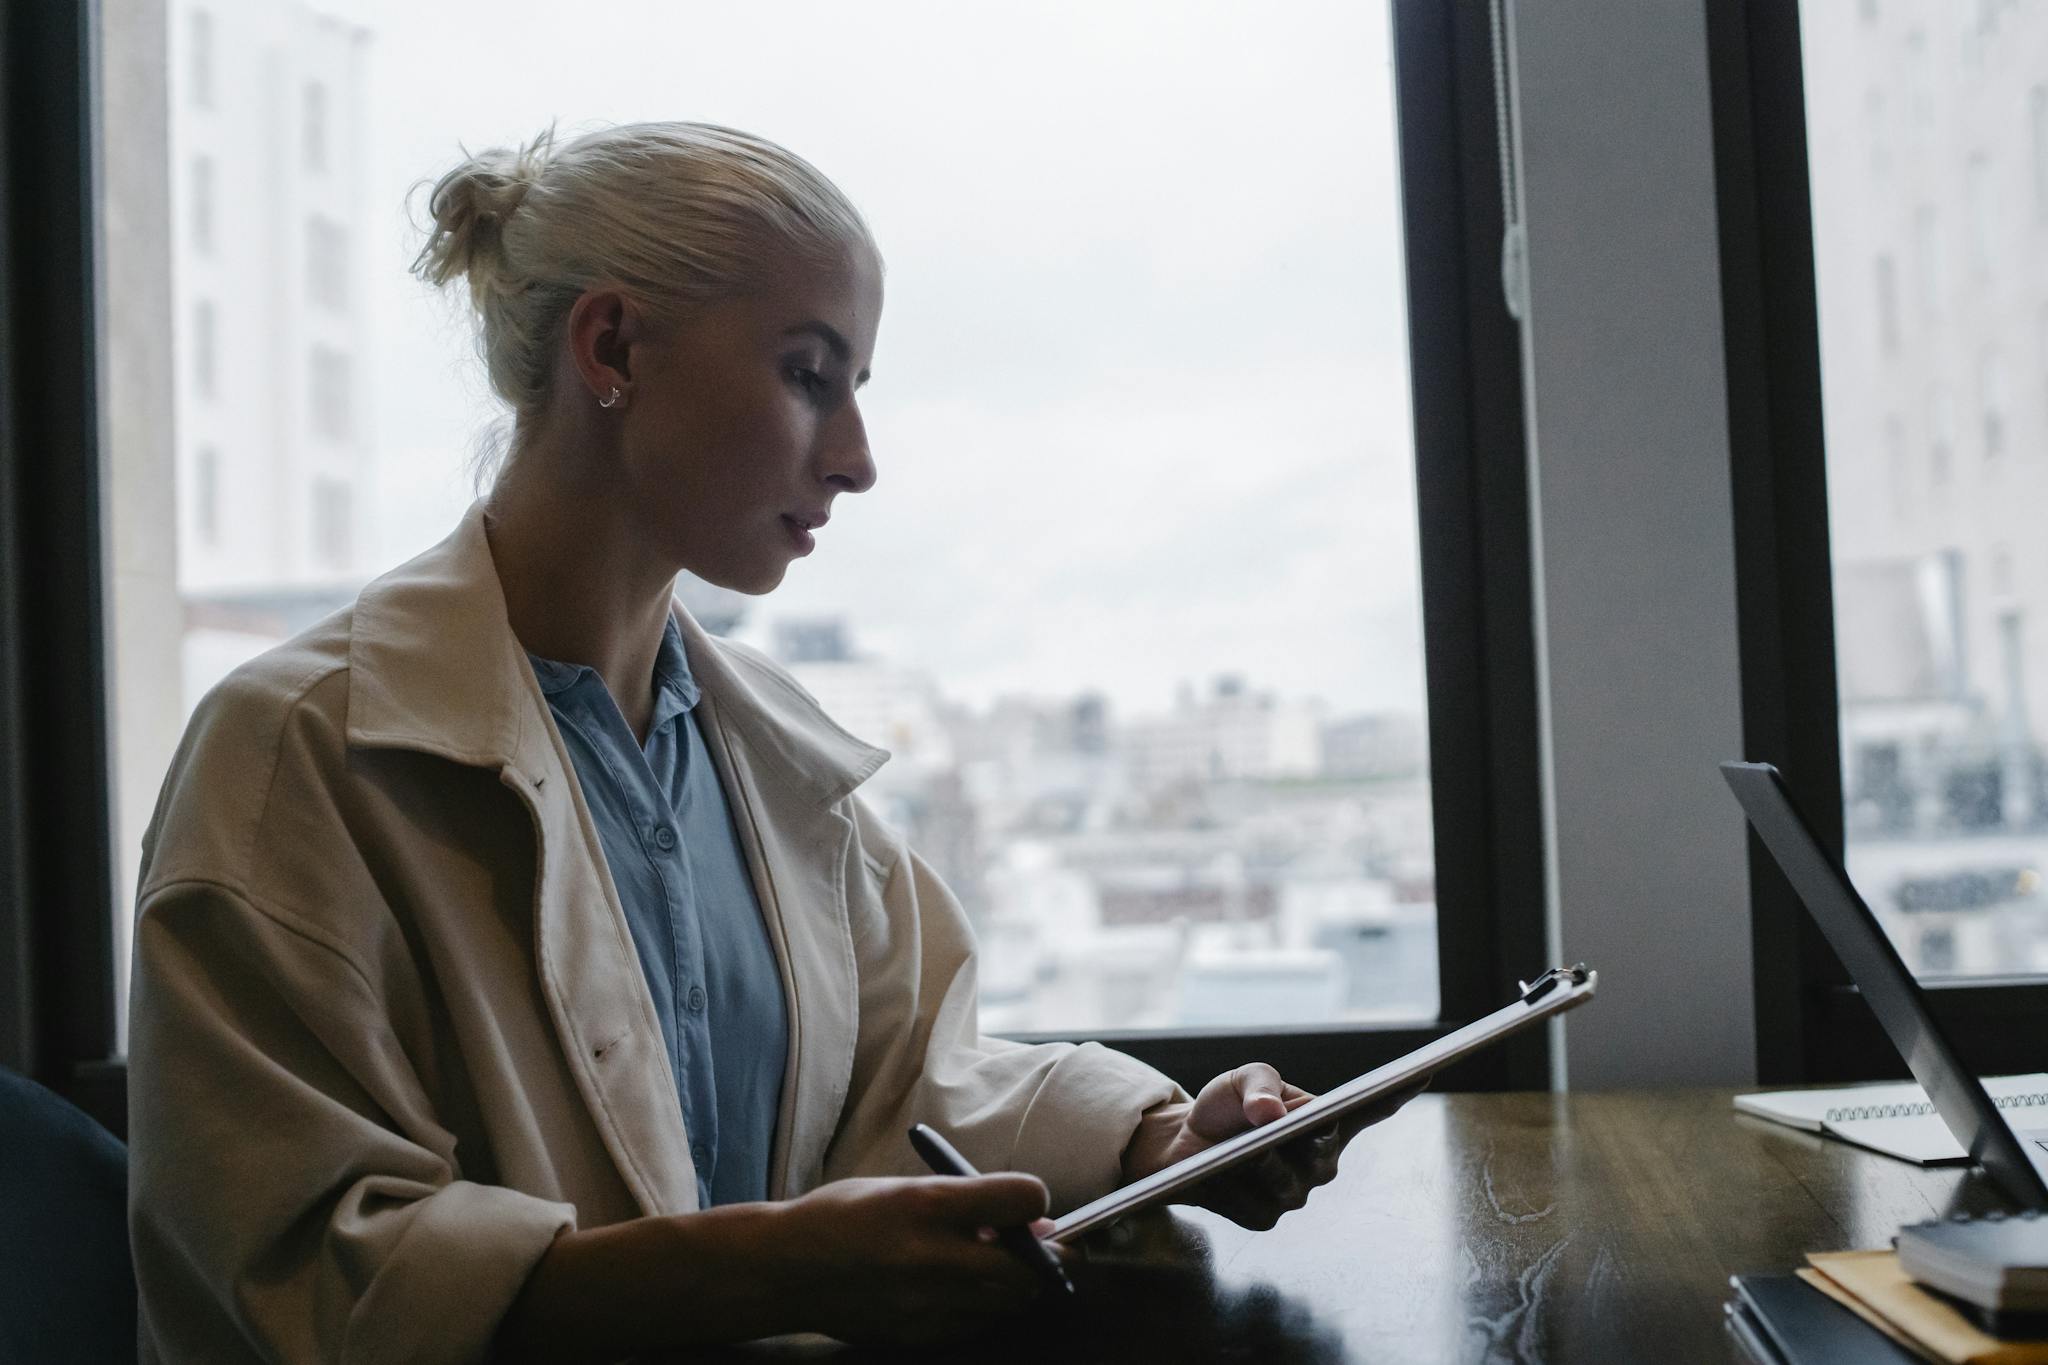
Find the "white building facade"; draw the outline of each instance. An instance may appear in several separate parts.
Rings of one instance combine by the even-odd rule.
[[[367,395],[369,328],[365,258],[367,32],[286,0],[174,0],[169,15],[173,316],[179,585],[186,604],[186,703],[235,662],[351,597],[359,584],[370,471]]]
[[[1830,505],[1842,680],[1845,765],[1853,825],[1970,821],[2026,828],[2044,818],[2038,753],[2048,714],[2048,540],[2040,525],[2048,500],[2048,6],[2011,0],[1828,0],[1803,6]],[[1978,811],[1966,810],[1971,780],[1983,789]],[[1909,790],[1932,782],[1951,788],[1947,797]]]

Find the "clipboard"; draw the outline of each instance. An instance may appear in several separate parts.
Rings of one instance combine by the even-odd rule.
[[[1168,1199],[1176,1193],[1369,1104],[1409,1088],[1437,1071],[1545,1019],[1581,1005],[1594,995],[1599,975],[1582,964],[1553,968],[1530,981],[1517,982],[1522,994],[1512,1003],[1414,1051],[1324,1093],[1277,1120],[1225,1140],[1057,1218],[1047,1240],[1062,1244],[1123,1216]]]

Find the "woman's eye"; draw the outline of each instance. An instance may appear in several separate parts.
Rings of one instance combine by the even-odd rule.
[[[788,372],[790,379],[801,387],[808,393],[814,395],[821,394],[827,387],[827,382],[817,371],[799,366],[790,366]]]

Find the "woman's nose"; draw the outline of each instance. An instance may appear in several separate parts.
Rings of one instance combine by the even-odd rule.
[[[856,404],[848,402],[829,434],[825,452],[824,480],[841,491],[852,493],[865,492],[875,484],[877,471],[869,444],[863,418]]]

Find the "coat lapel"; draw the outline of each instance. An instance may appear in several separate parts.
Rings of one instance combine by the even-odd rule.
[[[852,823],[835,809],[804,809],[767,801],[742,744],[715,702],[707,704],[706,738],[729,798],[734,820],[781,969],[789,1028],[789,1043],[769,1175],[771,1197],[784,1198],[815,1185],[852,1076],[857,1013],[857,988],[843,874]]]
[[[566,1060],[595,1126],[633,1198],[647,1215],[683,1212],[697,1207],[696,1177],[659,1025],[599,842],[558,731],[509,620],[477,504],[447,540],[364,589],[352,619],[348,738],[357,747],[413,749],[496,771],[527,807],[535,840],[534,939],[538,981]]]
[[[676,612],[693,672],[702,684],[706,742],[718,767],[782,970],[791,1036],[770,1173],[771,1197],[786,1198],[816,1185],[851,1082],[858,1028],[858,980],[847,903],[846,875],[854,825],[842,806],[846,796],[889,756],[849,736],[779,672],[732,647],[715,645],[677,604]]]
[[[578,1088],[618,1169],[644,1214],[673,1214],[698,1207],[698,1185],[663,1036],[596,833],[553,726],[548,727],[554,753],[539,752],[539,743],[502,771],[501,779],[525,800],[536,833],[535,958],[541,990]]]

